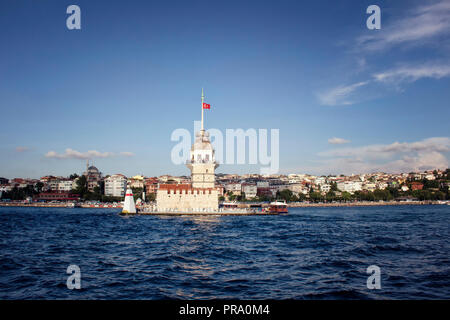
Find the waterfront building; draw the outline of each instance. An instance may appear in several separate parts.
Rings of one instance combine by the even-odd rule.
[[[301,193],[308,193],[308,189],[304,184],[300,183],[292,183],[294,184],[289,184],[287,188],[289,190],[292,192],[297,195]]]
[[[269,182],[267,181],[258,181],[257,184],[257,188],[268,188],[269,186]]]
[[[377,183],[377,188],[381,190],[383,190],[387,188],[388,187],[388,183],[383,181]]]
[[[129,184],[131,188],[144,188],[145,183],[145,179],[144,176],[140,175],[136,175],[129,179]]]
[[[359,181],[341,181],[337,183],[337,187],[340,191],[344,192],[348,192],[352,194],[356,191],[362,191],[362,183]]]
[[[375,191],[376,189],[376,184],[372,182],[368,182],[363,184],[363,190],[370,191]]]
[[[0,178],[0,185],[5,185],[9,183],[9,180],[5,178],[1,177]]]
[[[318,177],[315,179],[315,183],[318,185],[322,185],[326,183],[327,182],[326,177]]]
[[[326,193],[328,193],[331,189],[331,185],[326,183],[322,184],[321,183],[320,188],[321,192]]]
[[[269,188],[272,194],[272,197],[276,197],[277,196],[277,192],[282,191],[289,188],[288,187],[288,186],[280,184],[273,184],[275,185],[270,185]]]
[[[87,179],[88,189],[92,193],[96,187],[99,187],[99,184],[102,176],[100,171],[94,166],[89,166],[89,160],[87,160],[87,169],[85,173],[82,175],[85,175]]]
[[[59,191],[59,187],[60,179],[57,178],[57,177],[53,177],[47,181],[47,185],[49,189],[49,190],[54,191]]]
[[[218,184],[220,185],[216,185],[216,188],[218,192],[218,196],[224,196],[225,192],[225,188],[222,185]]]
[[[179,182],[177,183],[184,184],[190,184],[191,182],[191,178],[189,177],[183,176],[179,178]]]
[[[158,182],[158,178],[154,177],[150,178],[145,179],[145,190],[147,195],[152,194],[156,194],[158,189],[159,184]]]
[[[34,197],[33,200],[36,201],[77,201],[80,199],[79,195],[68,192],[51,191],[49,192],[42,192]]]
[[[105,184],[105,188],[104,192],[106,196],[120,197],[124,197],[126,191],[127,185],[127,179],[124,175],[120,174],[115,174],[108,177],[104,180]]]
[[[58,182],[57,191],[68,192],[70,192],[73,188],[73,180],[69,179],[63,179]]]
[[[225,187],[226,192],[232,192],[232,194],[237,196],[241,195],[242,187],[241,183],[228,183],[230,184],[226,184]]]
[[[248,199],[252,199],[256,197],[257,195],[257,186],[253,184],[242,184],[242,192],[245,194],[245,198]]]
[[[260,197],[271,197],[274,195],[269,187],[257,187],[257,196]]]
[[[163,176],[159,176],[158,180],[162,183],[166,183],[173,178],[169,175],[161,175]]]
[[[412,182],[411,185],[411,190],[413,191],[418,190],[422,190],[424,185],[422,184],[424,183],[416,182]]]
[[[215,159],[215,152],[211,144],[209,137],[209,133],[204,130],[204,118],[203,114],[204,106],[204,96],[202,91],[202,109],[201,130],[197,132],[195,141],[191,148],[189,158],[186,164],[191,172],[191,184],[160,184],[156,199],[158,211],[171,211],[173,210],[184,211],[182,210],[199,212],[203,211],[210,212],[218,211],[218,191],[215,185],[215,169],[219,166]]]
[[[26,180],[21,178],[15,178],[11,179],[10,183],[18,187],[25,186],[27,185]]]
[[[50,176],[44,176],[40,178],[40,182],[44,183],[44,184],[48,183],[48,181],[55,178],[56,177]]]

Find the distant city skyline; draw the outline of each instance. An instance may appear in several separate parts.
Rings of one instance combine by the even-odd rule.
[[[0,110],[2,117],[0,136],[0,178],[38,178],[45,175],[65,176],[84,172],[87,158],[106,175],[120,173],[128,176],[190,175],[186,166],[171,163],[170,152],[176,142],[170,140],[172,131],[182,127],[193,133],[193,124],[200,119],[200,94],[203,87],[211,109],[205,113],[207,129],[280,129],[280,174],[303,173],[320,175],[369,173],[374,171],[406,172],[449,167],[450,146],[449,111],[450,89],[450,1],[378,1],[382,14],[381,30],[368,30],[366,8],[373,3],[368,1],[329,1],[225,2],[195,1],[136,2],[77,1],[82,13],[81,30],[68,30],[65,24],[67,3],[56,1],[37,2],[8,0],[0,2],[0,33],[5,45],[0,54]],[[216,173],[259,173],[259,165],[221,165]]]
[[[359,176],[367,176],[379,174],[393,175],[416,174],[428,172],[444,172],[450,168],[434,168],[430,169],[407,171],[399,171],[395,172],[387,171],[379,171],[363,172],[347,174],[340,173],[330,174],[316,174],[305,172],[291,172],[272,174],[262,174],[258,172],[237,173],[231,172],[223,172],[215,173],[216,176],[238,176],[242,177],[247,176],[275,177],[280,176],[310,176],[321,177],[325,176],[330,177],[335,177],[342,176],[346,177]],[[140,173],[135,173],[128,175],[118,172],[112,173],[106,172],[102,172],[101,168],[97,168],[92,162],[90,165],[96,167],[103,178],[116,175],[123,176],[129,179],[136,177],[142,177],[148,179],[152,178],[169,177],[179,178],[184,177],[187,179],[191,179],[190,173],[177,175],[170,173],[165,173],[157,175],[151,175]],[[15,176],[14,177],[0,176],[0,178],[5,178],[11,181],[15,179],[32,180],[38,180],[42,178],[49,177],[60,178],[63,180],[73,180],[75,179],[69,177],[73,175],[81,176],[86,174],[86,170],[82,170],[78,172],[75,171],[67,175],[53,174],[47,174],[37,177]]]

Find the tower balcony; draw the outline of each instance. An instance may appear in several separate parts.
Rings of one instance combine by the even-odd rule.
[[[194,165],[213,165],[215,170],[219,165],[219,163],[218,163],[214,160],[215,161],[208,160],[187,160],[185,164],[192,172]]]
[[[211,161],[213,160],[186,160],[186,164],[216,164],[215,160]]]

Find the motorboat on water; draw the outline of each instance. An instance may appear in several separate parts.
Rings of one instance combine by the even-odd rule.
[[[269,206],[268,211],[272,213],[288,213],[288,207],[286,201],[282,200],[277,200],[275,201],[270,203]]]

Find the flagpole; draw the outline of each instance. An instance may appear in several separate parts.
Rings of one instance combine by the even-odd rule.
[[[201,122],[201,130],[203,134],[204,128],[204,113],[203,115],[204,111],[203,109],[204,98],[203,87],[202,89],[201,104],[202,111]]]

